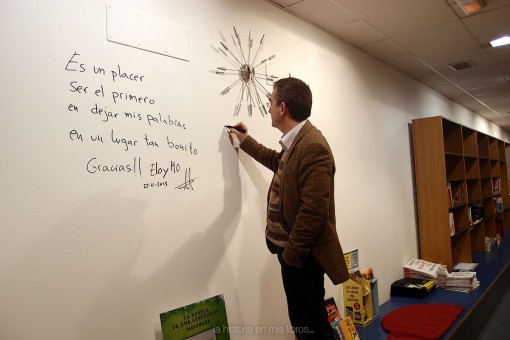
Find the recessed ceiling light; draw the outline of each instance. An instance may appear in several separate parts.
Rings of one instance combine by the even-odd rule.
[[[506,45],[510,44],[510,36],[505,36],[491,41],[490,43],[492,47],[497,47]]]

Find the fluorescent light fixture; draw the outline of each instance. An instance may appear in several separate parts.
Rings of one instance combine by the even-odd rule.
[[[455,1],[466,15],[471,15],[477,13],[481,11],[485,5],[483,1],[484,0],[455,0]]]
[[[497,47],[506,45],[510,44],[510,36],[505,36],[491,41],[490,43],[492,47]]]

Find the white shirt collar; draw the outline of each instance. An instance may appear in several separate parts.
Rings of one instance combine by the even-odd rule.
[[[297,125],[291,130],[286,134],[282,136],[280,141],[279,142],[282,147],[284,151],[288,150],[291,146],[296,136],[300,130],[307,121],[308,120],[304,120]]]

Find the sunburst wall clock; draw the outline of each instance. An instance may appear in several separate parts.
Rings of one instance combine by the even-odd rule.
[[[259,54],[263,48],[265,35],[262,35],[257,47],[252,56],[253,46],[254,41],[250,30],[248,39],[243,48],[241,38],[235,27],[233,27],[234,35],[231,35],[232,43],[231,45],[220,31],[221,38],[220,45],[218,49],[222,56],[231,66],[218,66],[214,73],[224,76],[234,76],[237,78],[232,83],[220,92],[220,95],[226,95],[239,86],[237,102],[234,111],[234,116],[238,116],[244,101],[247,105],[248,116],[252,116],[254,107],[257,107],[261,114],[264,118],[268,113],[266,108],[267,100],[270,95],[265,86],[272,86],[278,77],[268,74],[267,67],[268,61],[273,60],[275,55],[259,60]]]

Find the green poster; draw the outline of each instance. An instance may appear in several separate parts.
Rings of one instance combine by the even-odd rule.
[[[224,298],[222,294],[214,297],[160,314],[163,338],[165,340],[182,340],[186,339],[195,340],[230,340],[229,330]]]

